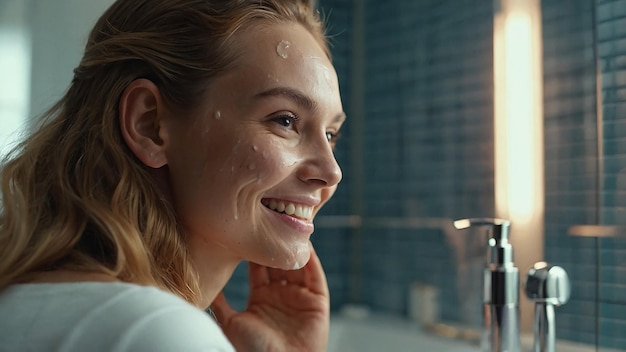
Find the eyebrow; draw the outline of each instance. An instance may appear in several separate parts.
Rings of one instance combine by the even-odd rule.
[[[295,89],[287,87],[275,87],[257,94],[255,96],[256,98],[275,97],[285,97],[291,100],[301,107],[309,111],[313,111],[317,109],[318,104],[310,98],[301,92]],[[335,123],[343,122],[346,118],[346,114],[343,112],[337,114],[333,120],[334,124]]]

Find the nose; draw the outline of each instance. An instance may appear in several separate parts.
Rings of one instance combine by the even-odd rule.
[[[299,177],[302,181],[327,187],[331,187],[336,185],[342,180],[342,172],[340,167],[336,160],[332,147],[324,137],[324,141],[320,144],[316,143],[309,146],[306,161],[304,162],[299,170]]]

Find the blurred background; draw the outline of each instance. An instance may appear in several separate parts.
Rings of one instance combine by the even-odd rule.
[[[532,334],[533,306],[522,293],[527,271],[534,262],[544,260],[567,270],[573,288],[569,302],[556,309],[557,339],[583,351],[626,350],[626,80],[626,0],[387,0],[317,0],[317,5],[327,24],[347,118],[336,153],[345,175],[336,195],[318,216],[313,240],[328,275],[334,328],[346,316],[357,325],[367,321],[394,322],[403,326],[432,327],[413,341],[418,345],[431,335],[467,341],[474,347],[474,335],[458,331],[481,331],[482,270],[485,265],[486,236],[483,230],[454,230],[452,220],[474,217],[498,217],[512,220],[511,236],[520,277],[523,334]],[[89,29],[112,0],[0,0],[0,148],[6,148],[30,127],[30,122],[63,94],[78,63]],[[245,308],[247,287],[245,265],[241,265],[226,290],[232,305]],[[407,345],[394,350],[435,351]],[[331,345],[330,350],[361,350],[346,343],[342,349]]]

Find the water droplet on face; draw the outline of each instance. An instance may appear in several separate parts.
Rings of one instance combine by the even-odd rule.
[[[221,113],[218,109],[218,111],[216,111],[214,115],[215,119],[219,120],[220,118],[221,120]]]
[[[234,220],[238,220],[238,215],[236,212],[234,215]]]
[[[288,56],[288,51],[291,45],[291,43],[289,41],[283,40],[279,42],[276,48],[276,53],[284,59],[286,59]]]
[[[332,83],[332,78],[331,74],[329,70],[325,68],[324,71],[324,77],[326,81],[327,84],[331,85]]]
[[[256,151],[254,152],[258,151],[258,147],[255,145],[252,146],[253,151]]]
[[[289,158],[285,158],[282,162],[282,165],[285,167],[291,167],[297,164],[299,161],[297,158],[293,157],[287,157]]]

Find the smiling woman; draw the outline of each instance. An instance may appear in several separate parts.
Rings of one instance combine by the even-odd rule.
[[[0,227],[0,351],[22,349],[25,340],[36,344],[31,349],[62,346],[61,351],[98,350],[270,350],[326,351],[329,323],[329,295],[324,272],[310,242],[315,215],[333,194],[342,176],[333,151],[344,117],[335,70],[331,62],[321,22],[310,4],[295,0],[239,1],[180,0],[118,0],[103,14],[94,27],[67,93],[47,115],[42,127],[11,152],[2,164],[2,208]],[[247,310],[235,313],[220,292],[241,261],[249,261],[250,290]],[[220,327],[202,311],[211,305]],[[30,328],[34,319],[44,328]]]

